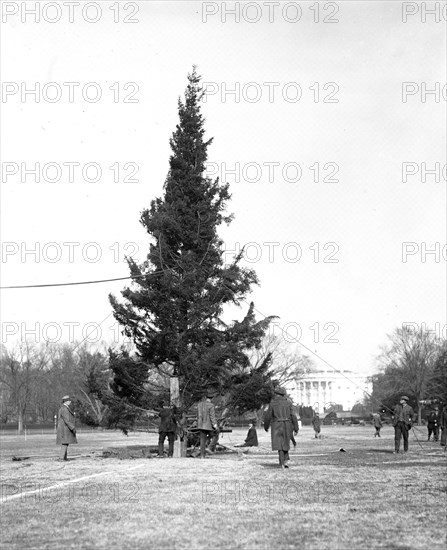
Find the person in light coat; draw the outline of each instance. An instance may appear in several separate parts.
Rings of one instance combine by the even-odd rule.
[[[211,398],[215,395],[211,389],[207,389],[206,395],[198,405],[198,414],[197,427],[200,431],[200,457],[205,459],[206,451],[206,445],[208,437],[213,433],[217,431],[217,424],[214,404],[211,402]]]
[[[77,444],[75,421],[75,415],[70,407],[71,403],[71,398],[67,395],[62,398],[62,405],[59,410],[57,421],[57,427],[56,444],[61,446],[60,454],[58,460],[61,461],[68,461],[67,454],[69,444]]]

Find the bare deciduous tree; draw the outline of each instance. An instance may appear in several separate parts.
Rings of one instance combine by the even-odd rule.
[[[269,354],[271,354],[271,363],[270,372],[272,376],[281,386],[285,386],[304,377],[309,372],[315,370],[315,365],[311,358],[303,354],[297,349],[292,349],[290,345],[282,338],[268,333],[263,340],[261,347],[257,350],[253,350],[250,355],[250,362],[255,367],[262,363]]]
[[[407,393],[413,396],[417,402],[418,416],[418,422],[421,423],[421,412],[420,401],[426,397],[428,383],[432,375],[435,362],[439,354],[441,342],[432,332],[420,329],[417,330],[410,326],[404,326],[397,328],[389,337],[389,342],[382,350],[379,360],[383,370],[381,374],[385,377],[387,389],[391,393],[396,392]]]
[[[38,346],[27,341],[23,341],[16,344],[10,351],[3,349],[0,360],[0,383],[9,390],[9,400],[13,405],[17,413],[18,425],[18,430],[21,434],[24,429],[24,419],[26,410],[30,403],[35,402],[33,398],[40,378],[49,361],[48,345]]]

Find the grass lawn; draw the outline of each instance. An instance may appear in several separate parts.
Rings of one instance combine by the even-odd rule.
[[[409,452],[405,455],[392,455],[394,431],[390,426],[383,427],[381,439],[374,439],[371,426],[322,426],[323,440],[314,440],[312,428],[304,427],[299,433],[296,450],[291,452],[292,463],[289,470],[280,470],[277,465],[277,453],[270,452],[270,435],[258,428],[260,448],[245,454],[214,455],[206,459],[147,459],[122,460],[102,457],[102,450],[108,447],[156,444],[157,434],[136,433],[126,437],[118,432],[78,432],[79,445],[69,447],[70,460],[66,463],[55,462],[58,450],[53,435],[4,436],[0,452],[1,474],[1,549],[117,548],[156,549],[307,549],[311,550],[414,549],[440,549],[446,547],[446,454],[438,443],[426,442],[426,428],[416,428],[419,444],[411,433]],[[244,441],[247,429],[236,429],[230,434],[224,434],[220,443],[229,446]],[[12,461],[13,456],[30,458],[23,461]]]

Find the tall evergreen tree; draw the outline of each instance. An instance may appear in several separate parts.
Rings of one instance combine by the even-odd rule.
[[[111,386],[116,396],[130,405],[143,407],[148,398],[145,381],[154,372],[168,373],[179,380],[180,405],[184,411],[203,396],[205,389],[211,387],[224,392],[240,381],[247,387],[250,372],[259,377],[261,373],[252,372],[247,351],[260,345],[271,318],[256,321],[252,302],[243,320],[226,323],[221,319],[226,306],[241,306],[253,285],[259,284],[254,270],[241,267],[242,252],[229,264],[224,263],[223,243],[216,230],[223,223],[229,224],[233,216],[225,214],[226,204],[230,198],[228,185],[204,176],[207,150],[213,139],[205,140],[204,119],[201,113],[202,88],[195,68],[189,78],[184,100],[178,102],[179,122],[170,140],[172,152],[169,163],[170,167],[164,186],[164,196],[151,201],[150,208],[142,212],[140,221],[152,239],[146,261],[139,265],[128,259],[131,274],[133,278],[132,287],[123,291],[124,302],[120,302],[111,294],[110,299],[115,317],[135,344],[136,356],[113,354],[111,365],[115,377]],[[232,401],[238,400],[235,393]]]

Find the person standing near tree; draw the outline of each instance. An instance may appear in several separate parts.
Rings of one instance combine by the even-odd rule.
[[[168,441],[168,458],[173,458],[174,443],[176,436],[176,431],[177,427],[176,420],[176,412],[175,407],[171,407],[163,401],[162,403],[162,409],[159,414],[160,420],[159,430],[158,453],[157,458],[164,458],[164,442],[167,437]]]
[[[75,421],[75,413],[70,409],[71,401],[71,397],[67,395],[62,398],[62,405],[59,410],[57,421],[57,429],[56,444],[61,446],[61,449],[58,461],[68,461],[67,454],[69,444],[77,444]]]
[[[207,439],[212,433],[217,431],[217,424],[214,404],[211,402],[211,398],[214,396],[214,392],[210,389],[208,389],[205,396],[198,404],[198,416],[197,427],[200,432],[200,457],[205,459]]]
[[[298,422],[293,410],[292,405],[286,397],[286,391],[282,388],[278,387],[274,390],[275,395],[271,401],[264,417],[264,428],[267,432],[271,425],[271,436],[272,450],[278,450],[279,462],[281,468],[288,468],[290,443],[292,434],[297,435],[298,431]]]
[[[398,454],[400,450],[400,444],[401,438],[403,438],[404,444],[404,452],[408,452],[408,438],[409,430],[411,429],[413,420],[414,412],[411,406],[406,402],[410,399],[406,396],[401,396],[400,403],[395,406],[394,411],[393,424],[395,431],[395,449],[394,454]]]

